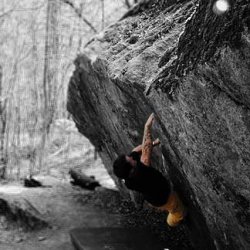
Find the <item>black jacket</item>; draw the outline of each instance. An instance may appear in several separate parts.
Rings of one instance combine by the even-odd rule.
[[[171,187],[169,181],[163,176],[161,172],[151,167],[145,166],[140,160],[140,154],[137,152],[133,152],[130,154],[137,162],[137,166],[132,169],[129,176],[125,181],[125,185],[130,189],[142,193],[144,197],[148,202],[154,206],[158,207],[163,205],[167,202],[169,195],[171,191]]]

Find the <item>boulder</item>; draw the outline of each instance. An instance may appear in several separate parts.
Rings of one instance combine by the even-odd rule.
[[[144,124],[150,113],[155,112],[156,122],[153,128],[153,135],[161,140],[161,148],[155,151],[154,166],[170,178],[188,208],[188,218],[187,225],[194,243],[197,249],[250,249],[250,206],[250,175],[249,171],[250,159],[250,33],[250,6],[248,0],[231,1],[230,10],[220,16],[213,12],[214,1],[164,1],[156,0],[147,2],[146,7],[107,28],[103,34],[98,36],[89,43],[84,52],[75,61],[75,70],[69,84],[67,109],[72,115],[79,131],[89,139],[99,152],[105,166],[122,193],[126,195],[127,191],[121,182],[115,178],[112,172],[112,163],[119,154],[128,152],[134,147],[141,143]]]

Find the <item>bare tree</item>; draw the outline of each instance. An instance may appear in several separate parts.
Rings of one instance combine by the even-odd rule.
[[[3,73],[2,67],[0,64],[0,178],[4,178],[5,176],[7,161],[7,157],[5,153],[4,144],[5,146],[4,142],[6,126],[6,100],[4,96],[3,95],[3,81],[2,83]]]
[[[30,27],[32,46],[32,50],[31,57],[33,62],[33,66],[30,74],[30,78],[32,82],[32,86],[30,86],[30,94],[31,104],[33,108],[30,112],[31,112],[32,121],[29,120],[26,124],[29,137],[29,141],[30,149],[28,153],[29,167],[29,175],[31,176],[35,173],[36,169],[36,157],[38,154],[36,146],[36,138],[39,131],[38,127],[39,125],[39,120],[41,113],[41,100],[43,97],[42,92],[39,87],[39,81],[38,77],[39,73],[39,59],[38,42],[37,33],[38,25],[36,22],[36,16],[34,12],[31,17],[32,21],[31,22]]]
[[[79,18],[83,20],[83,22],[87,24],[91,29],[93,31],[95,32],[93,33],[97,33],[97,31],[95,27],[91,24],[92,23],[88,21],[82,14],[81,8],[77,8],[72,1],[68,0],[60,0],[71,7]]]
[[[54,140],[58,141],[55,120],[60,119],[70,119],[65,109],[67,88],[69,78],[74,67],[73,61],[77,53],[81,52],[82,46],[96,32],[118,19],[119,13],[125,11],[122,1],[113,2],[101,0],[86,1],[80,0],[12,0],[10,1],[0,1],[0,45],[1,49],[0,58],[0,177],[4,175],[9,178],[16,178],[26,175],[28,170],[31,175],[38,172],[44,165],[48,166],[49,156],[55,154],[47,149],[57,149],[56,152],[62,152],[61,148],[54,145]],[[59,15],[63,10],[64,16]]]
[[[40,170],[43,164],[44,152],[45,146],[50,129],[51,124],[53,120],[53,117],[55,112],[56,102],[55,98],[56,98],[57,81],[58,63],[58,48],[59,44],[58,29],[58,15],[60,6],[59,4],[59,0],[48,0],[47,5],[46,33],[45,38],[44,62],[43,81],[43,87],[44,109],[44,113],[43,130],[41,144],[41,150],[39,156],[39,168]]]

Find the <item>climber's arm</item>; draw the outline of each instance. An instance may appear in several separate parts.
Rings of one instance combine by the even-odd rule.
[[[153,147],[152,142],[151,129],[153,122],[154,118],[154,114],[151,114],[148,119],[146,123],[145,123],[143,139],[142,148],[141,162],[145,165],[148,166],[150,166],[151,160],[152,149]]]
[[[142,145],[143,144],[139,145],[132,150],[133,152],[137,152],[141,154],[142,152]],[[154,147],[160,144],[160,141],[157,137],[157,139],[153,141],[152,146]]]

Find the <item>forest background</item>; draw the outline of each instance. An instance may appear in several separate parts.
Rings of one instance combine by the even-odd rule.
[[[68,82],[74,68],[74,60],[91,38],[99,33],[106,27],[119,19],[126,10],[138,1],[110,0],[1,0],[0,5],[0,129],[0,177],[6,179],[18,179],[43,172],[50,174],[53,165],[63,164],[69,164],[71,157],[81,160],[83,150],[89,150],[91,146],[87,139],[77,133],[75,126],[66,110],[67,90]]]

